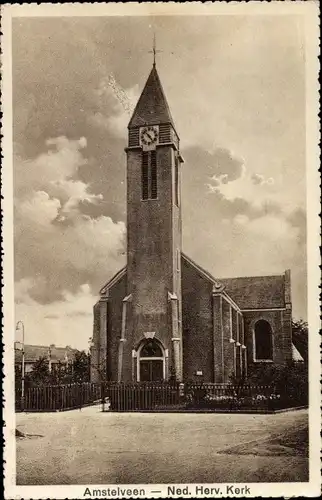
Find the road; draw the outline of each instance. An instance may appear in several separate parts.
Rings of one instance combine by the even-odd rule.
[[[274,453],[268,450],[265,440],[307,427],[307,410],[287,412],[273,415],[164,413],[102,413],[97,406],[61,413],[17,414],[17,429],[29,435],[25,438],[17,438],[17,485],[71,484],[190,483],[308,481],[308,457],[297,455],[286,448],[281,447]],[[254,453],[254,442],[259,444],[260,453]],[[244,443],[243,452],[231,451]]]

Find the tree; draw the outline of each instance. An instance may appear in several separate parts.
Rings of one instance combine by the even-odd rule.
[[[81,383],[82,382],[88,382],[90,379],[90,355],[83,351],[76,351],[74,358],[73,365],[73,382]]]
[[[256,385],[261,385],[274,387],[277,393],[281,395],[282,398],[292,401],[296,404],[301,404],[306,405],[308,401],[308,372],[306,364],[290,361],[288,363],[279,365],[273,364],[268,364],[251,365],[248,374],[248,383]]]
[[[51,376],[49,370],[49,366],[48,359],[44,357],[40,357],[34,364],[30,373],[29,374],[29,378],[32,385],[44,385],[49,384],[51,380]]]

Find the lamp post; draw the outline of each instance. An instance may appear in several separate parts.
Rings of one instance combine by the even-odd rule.
[[[65,379],[67,382],[68,384],[69,378],[69,361],[68,352],[66,349],[65,356]]]
[[[89,363],[89,381],[91,381],[91,369],[92,355],[92,351],[94,347],[94,342],[92,336],[89,340],[89,357],[88,355]]]
[[[22,368],[21,387],[21,411],[24,411],[25,388],[25,333],[24,324],[22,321],[18,321],[16,325],[16,331],[18,331],[21,326],[22,334]]]

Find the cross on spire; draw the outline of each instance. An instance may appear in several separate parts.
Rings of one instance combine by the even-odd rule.
[[[153,53],[153,67],[157,66],[156,65],[156,54],[162,52],[161,50],[157,50],[156,47],[156,37],[154,32],[153,41],[153,46],[152,50],[149,51],[149,53]]]

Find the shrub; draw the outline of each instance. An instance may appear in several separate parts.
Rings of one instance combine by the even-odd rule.
[[[291,361],[285,365],[252,365],[249,370],[248,383],[266,385],[270,386],[274,389],[274,393],[279,395],[281,400],[285,400],[287,407],[289,404],[300,405],[306,405],[308,402],[308,372],[306,363],[301,363]]]

